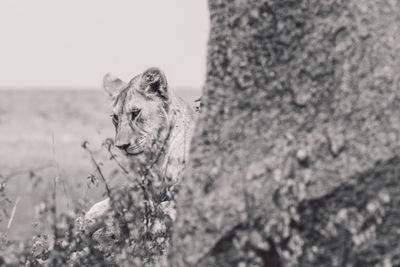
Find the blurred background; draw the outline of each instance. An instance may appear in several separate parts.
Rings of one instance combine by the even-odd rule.
[[[51,0],[1,0],[0,5],[0,174],[2,181],[7,181],[6,190],[11,202],[20,198],[9,234],[11,238],[29,237],[35,230],[36,220],[44,200],[52,186],[54,177],[59,177],[58,206],[60,210],[76,205],[82,205],[86,209],[103,197],[104,188],[101,184],[88,187],[88,177],[93,172],[88,153],[82,149],[81,142],[87,140],[99,161],[103,164],[106,176],[110,174],[108,155],[100,148],[104,138],[113,137],[114,131],[110,118],[110,104],[100,85],[105,73],[110,72],[127,81],[150,66],[157,66],[164,70],[171,88],[191,105],[195,106],[194,100],[199,98],[205,77],[207,40],[209,27],[207,1],[164,0],[84,0],[55,1]],[[121,185],[121,181],[109,181],[115,186]],[[0,227],[4,228],[7,221],[2,221]],[[6,200],[0,205],[8,205]]]

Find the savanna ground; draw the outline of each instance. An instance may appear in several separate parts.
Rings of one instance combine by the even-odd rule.
[[[93,171],[89,155],[81,146],[82,141],[87,140],[97,160],[103,164],[103,169],[106,177],[113,177],[110,172],[115,171],[101,144],[107,138],[115,136],[110,117],[110,104],[105,94],[99,90],[9,90],[0,92],[0,174],[2,178],[8,180],[5,188],[7,197],[13,202],[3,201],[0,206],[8,212],[8,216],[0,224],[0,232],[6,231],[9,218],[16,199],[21,198],[15,210],[15,215],[8,232],[8,238],[15,240],[30,239],[33,234],[48,230],[50,226],[39,222],[40,213],[48,200],[49,193],[53,188],[54,177],[58,177],[57,198],[57,211],[65,211],[77,207],[82,210],[87,210],[90,206],[104,197],[104,185],[99,181],[93,184],[88,177]],[[200,95],[200,90],[177,90],[177,94],[194,107]],[[108,181],[112,186],[116,187],[124,183],[122,179],[115,178]]]

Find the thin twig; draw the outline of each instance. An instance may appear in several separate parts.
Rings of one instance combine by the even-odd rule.
[[[88,141],[83,141],[81,145],[85,150],[89,153],[92,164],[97,174],[103,181],[105,185],[107,195],[110,200],[110,204],[112,209],[116,214],[117,218],[118,221],[122,222],[122,231],[128,236],[130,235],[130,231],[127,225],[127,223],[125,219],[125,213],[123,209],[118,209],[115,205],[113,199],[112,193],[107,181],[104,176],[99,165],[96,161],[94,157],[93,152],[89,149],[88,145]]]
[[[108,144],[107,149],[110,155],[110,159],[114,161],[127,176],[129,173],[127,169],[117,160],[117,155],[112,152],[111,149],[111,147],[113,146],[109,145]]]
[[[99,165],[98,164],[95,159],[92,151],[88,148],[88,144],[90,144],[86,141],[84,141],[81,146],[89,153],[91,161],[95,171],[100,178],[101,178],[105,185],[106,191],[108,197],[111,198],[111,191],[107,181],[104,176]]]
[[[57,246],[57,242],[56,242],[58,238],[57,233],[57,202],[56,204],[57,196],[57,186],[58,178],[56,175],[53,179],[53,183],[52,200],[52,204],[51,211],[53,222],[53,226],[52,224],[55,244],[54,243],[56,249]]]
[[[57,186],[58,180],[60,176],[60,170],[58,162],[56,159],[56,153],[55,144],[54,133],[52,130],[52,146],[53,158],[54,162],[56,162],[57,175],[53,178],[53,182],[52,201],[51,214],[53,218],[53,223],[52,228],[53,226],[54,244],[54,248],[56,249],[58,248],[57,239],[58,241],[57,228]]]
[[[10,228],[12,224],[13,220],[14,219],[17,207],[18,204],[21,198],[22,197],[18,196],[14,204],[11,214],[10,218],[8,222],[6,231],[5,235],[7,236]]]

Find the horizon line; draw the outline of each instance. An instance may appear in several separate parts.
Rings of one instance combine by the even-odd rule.
[[[0,87],[0,91],[64,91],[69,90],[74,91],[72,90],[92,91],[103,90],[103,88],[101,87],[57,87],[59,86],[51,87],[45,86],[43,87],[36,86],[32,87]],[[173,87],[173,90],[190,91],[201,91],[202,88],[190,87]]]

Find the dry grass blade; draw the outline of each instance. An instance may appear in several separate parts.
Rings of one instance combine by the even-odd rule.
[[[19,202],[21,198],[22,197],[18,196],[14,204],[11,214],[10,218],[8,222],[6,231],[6,235],[8,235],[9,230],[12,224],[13,220],[15,216],[16,210]]]
[[[90,158],[93,168],[97,175],[97,176],[101,178],[105,185],[107,196],[111,198],[111,191],[109,186],[103,174],[99,165],[96,161],[94,157],[93,153],[88,147],[89,142],[88,141],[84,141],[81,143],[81,147],[86,150],[89,154]]]

